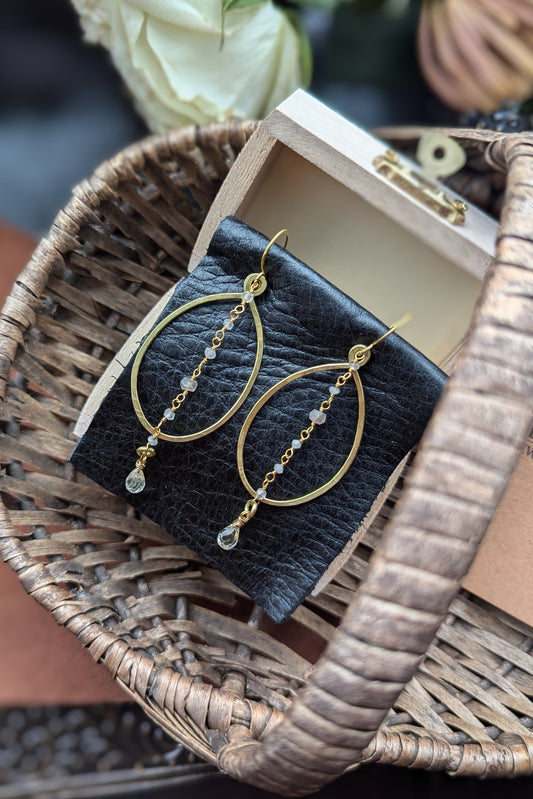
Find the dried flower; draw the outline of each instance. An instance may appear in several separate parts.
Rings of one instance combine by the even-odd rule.
[[[418,30],[418,47],[421,66],[428,83],[446,104],[457,110],[475,110],[487,113],[494,111],[506,102],[523,100],[533,94],[533,0],[424,0]]]
[[[233,118],[261,118],[302,83],[299,37],[285,13],[268,0],[230,2],[217,0],[72,0],[80,16],[86,40],[107,47],[142,116],[152,131],[161,131],[190,123],[201,124]]]

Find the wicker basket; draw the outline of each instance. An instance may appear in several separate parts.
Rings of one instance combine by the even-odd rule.
[[[153,137],[119,154],[79,187],[14,287],[1,319],[2,462],[7,468],[2,483],[0,550],[29,593],[74,634],[163,729],[202,757],[239,779],[287,795],[304,795],[359,762],[374,761],[482,776],[516,775],[532,772],[533,680],[532,629],[457,590],[508,479],[531,418],[533,379],[533,224],[529,207],[533,193],[533,139],[499,134],[464,135],[471,159],[463,190],[488,185],[487,201],[493,202],[507,170],[507,186],[498,245],[498,263],[483,290],[468,341],[406,482],[402,478],[361,546],[329,586],[298,609],[290,622],[276,629],[234,586],[154,525],[72,469],[68,462],[73,443],[72,428],[80,408],[110,359],[155,301],[186,269],[189,254],[210,202],[255,125],[229,124]]]

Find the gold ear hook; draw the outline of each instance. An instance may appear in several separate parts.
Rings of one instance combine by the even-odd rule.
[[[412,312],[407,312],[401,319],[396,322],[381,336],[369,345],[362,347],[360,345],[356,345],[356,347],[352,348],[355,361],[359,363],[368,361],[370,351],[377,345],[397,330],[412,320],[413,316]],[[352,356],[352,350],[349,355]]]
[[[265,263],[267,255],[270,249],[280,236],[285,235],[285,242],[283,247],[286,248],[289,239],[289,235],[287,229],[282,229],[272,238],[266,247],[264,251],[262,256],[260,265],[262,274],[266,277],[265,270]]]
[[[412,320],[413,316],[412,312],[408,312],[399,320],[390,327],[389,330],[376,340],[365,348],[365,352],[370,350],[394,332],[408,323]]]

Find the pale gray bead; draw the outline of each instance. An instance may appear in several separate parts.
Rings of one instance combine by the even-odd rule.
[[[198,385],[196,380],[188,377],[181,378],[180,385],[182,390],[186,390],[192,392],[196,390]]]
[[[267,495],[267,493],[265,489],[261,487],[262,488],[257,489],[256,493],[256,497],[261,500],[265,499]]]
[[[282,464],[280,463],[276,463],[274,466],[274,471],[278,474],[282,474],[284,470],[284,468]]]
[[[223,325],[228,331],[233,329],[234,324],[232,320],[230,318],[226,318],[223,322]]]
[[[152,435],[150,435],[147,440],[149,445],[153,447],[157,446],[158,443],[158,439]]]
[[[292,448],[296,450],[301,448],[302,445],[300,441],[301,440],[294,438],[291,443]]]
[[[334,385],[333,385],[329,387],[329,390],[330,394],[334,395],[338,395],[340,392],[340,388]]]
[[[318,409],[313,409],[309,414],[309,418],[311,422],[313,422],[318,425],[323,424],[326,420],[326,414]]]
[[[253,301],[254,300],[254,296],[252,292],[248,291],[243,291],[241,295],[241,297],[244,303],[249,303]]]
[[[166,419],[170,421],[174,420],[175,416],[175,412],[170,407],[165,409],[163,414]]]
[[[216,356],[216,351],[211,347],[206,347],[204,351],[205,357],[210,360],[214,359]]]

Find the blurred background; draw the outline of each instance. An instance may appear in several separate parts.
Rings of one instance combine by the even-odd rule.
[[[146,125],[136,113],[105,48],[84,44],[77,14],[67,0],[2,0],[2,20],[0,30],[0,217],[38,236],[46,232],[58,210],[67,203],[72,186],[92,173],[100,162],[147,133]],[[304,20],[312,45],[314,65],[311,91],[334,109],[366,128],[413,122],[436,124],[457,122],[457,114],[445,108],[426,85],[417,64],[414,41],[419,10],[418,3],[402,3],[396,13],[370,2],[366,12],[349,5],[339,7],[335,13],[321,9],[305,9]]]
[[[144,123],[136,116],[104,49],[83,45],[76,12],[66,0],[3,0],[0,33],[0,217],[36,235],[46,232],[55,214],[68,200],[73,185],[90,174],[100,162],[147,132]]]

